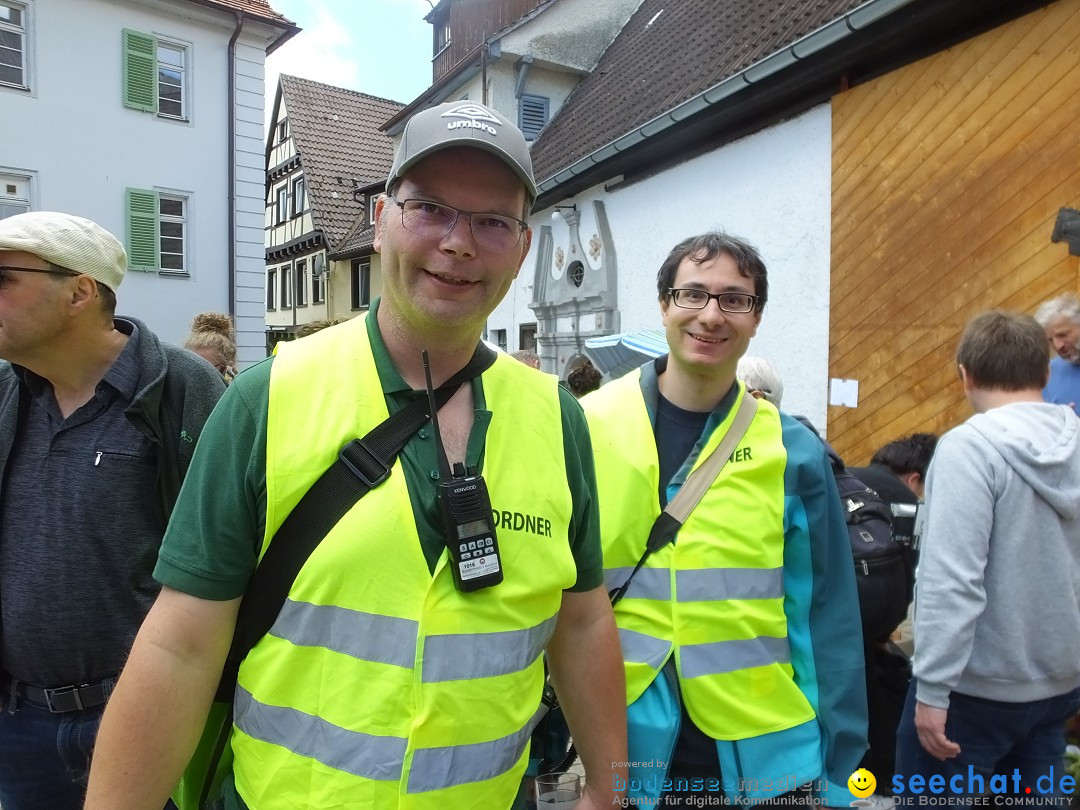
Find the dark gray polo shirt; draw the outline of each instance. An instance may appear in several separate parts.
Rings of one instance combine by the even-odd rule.
[[[157,447],[125,417],[124,412],[140,388],[139,331],[131,322],[117,321],[118,328],[131,333],[128,343],[100,383],[92,400],[63,420],[50,384],[27,370],[20,371],[33,397],[12,448],[0,511],[0,608],[3,617],[0,650],[4,670],[36,686],[51,687],[98,681],[118,674],[142,621],[159,589],[151,575],[166,522],[156,487]]]

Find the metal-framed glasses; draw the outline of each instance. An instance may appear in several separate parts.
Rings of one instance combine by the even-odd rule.
[[[490,213],[468,211],[432,201],[414,198],[399,200],[392,196],[391,200],[400,207],[403,227],[418,236],[440,240],[453,229],[461,216],[468,218],[472,235],[477,244],[493,250],[508,250],[518,245],[522,234],[529,226],[526,222],[512,217]]]
[[[724,292],[716,294],[695,288],[669,288],[668,292],[674,304],[681,308],[700,310],[706,308],[711,300],[715,299],[720,309],[727,313],[750,313],[758,302],[758,296],[739,292]]]
[[[2,290],[8,281],[10,272],[20,272],[44,274],[64,276],[75,276],[80,275],[75,272],[61,268],[52,268],[46,269],[4,265],[0,265],[0,290]]]

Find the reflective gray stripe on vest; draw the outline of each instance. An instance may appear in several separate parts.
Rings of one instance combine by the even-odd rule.
[[[787,637],[778,638],[761,636],[753,639],[724,641],[705,644],[682,646],[681,651],[681,665],[680,670],[683,677],[689,678],[730,672],[777,663],[788,663],[790,659],[790,649]]]
[[[411,620],[377,615],[339,607],[287,600],[269,633],[299,646],[326,648],[363,660],[409,668],[414,665],[418,623]]]
[[[406,738],[371,735],[339,727],[321,718],[289,708],[272,706],[257,701],[239,685],[235,691],[234,710],[234,722],[237,728],[255,739],[282,747],[296,754],[311,758],[329,767],[364,778],[376,780],[399,780],[407,745]]]
[[[522,755],[536,725],[547,709],[540,706],[530,720],[519,730],[502,738],[482,743],[415,750],[408,778],[407,792],[411,794],[433,791],[494,778],[510,770]],[[504,701],[507,696],[493,695],[492,701]]]
[[[783,567],[769,569],[735,568],[719,568],[688,570],[677,570],[676,575],[676,592],[678,602],[691,602],[739,599],[767,599],[783,597]]]
[[[620,628],[618,632],[624,661],[635,663],[644,663],[655,669],[659,669],[666,659],[671,648],[671,643],[661,639],[628,629]]]
[[[669,600],[671,595],[670,584],[670,571],[666,568],[649,568],[645,567],[638,571],[623,598],[639,598],[665,601]],[[604,574],[605,584],[608,591],[621,587],[631,575],[633,567],[605,569]]]
[[[539,658],[555,630],[556,616],[538,625],[521,630],[486,633],[433,635],[425,638],[422,681],[429,683],[491,677],[523,671]]]

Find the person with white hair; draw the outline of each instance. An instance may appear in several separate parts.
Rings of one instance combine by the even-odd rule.
[[[81,809],[98,723],[137,632],[158,591],[152,572],[167,522],[205,422],[225,387],[220,374],[193,354],[161,342],[141,320],[114,316],[116,293],[129,264],[125,249],[114,236],[89,219],[56,212],[30,212],[0,220],[0,538],[0,611],[0,692],[6,705],[0,716],[0,802],[6,810],[45,807],[55,810]]]
[[[736,376],[744,382],[750,394],[756,398],[762,398],[779,408],[783,397],[783,383],[779,371],[771,361],[764,357],[747,355],[740,359],[737,368]]]
[[[1035,319],[1044,330],[1051,345],[1057,356],[1050,360],[1050,377],[1043,391],[1043,400],[1057,404],[1068,404],[1080,415],[1080,298],[1067,292],[1042,304],[1035,313]]]

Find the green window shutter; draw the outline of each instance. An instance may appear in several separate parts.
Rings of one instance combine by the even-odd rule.
[[[158,236],[158,196],[155,191],[127,188],[126,193],[127,244],[129,269],[155,272],[159,269]]]
[[[123,99],[125,107],[152,112],[157,112],[157,85],[156,78],[157,66],[156,41],[154,37],[126,29],[123,32]]]

